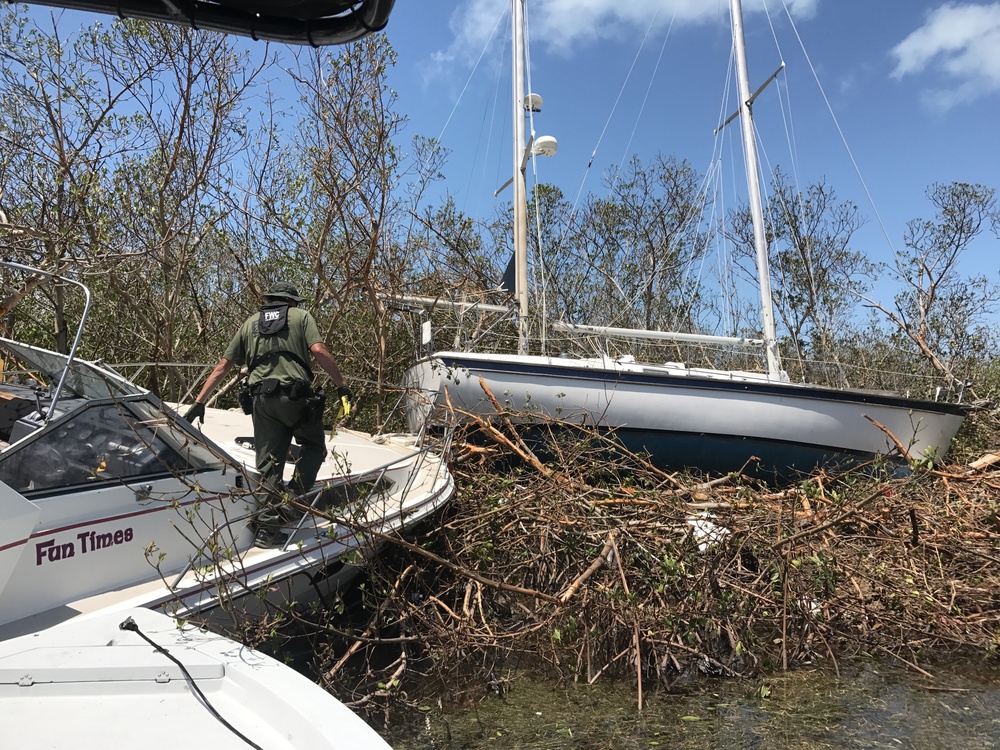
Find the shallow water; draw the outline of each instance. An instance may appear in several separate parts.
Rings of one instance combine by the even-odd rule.
[[[426,705],[421,720],[381,730],[396,750],[428,748],[511,750],[515,748],[589,749],[678,748],[765,748],[775,750],[826,748],[1000,748],[1000,669],[969,668],[947,672],[936,669],[932,680],[885,665],[866,665],[841,678],[821,671],[797,671],[757,681],[701,680],[696,685],[645,693],[643,710],[638,712],[635,684],[608,683],[591,686],[557,685],[523,675],[515,678],[504,696],[494,695],[465,710]]]

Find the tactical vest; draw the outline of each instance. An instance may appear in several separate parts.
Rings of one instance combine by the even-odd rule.
[[[255,368],[269,357],[283,353],[306,370],[308,378],[311,382],[312,376],[311,366],[296,353],[287,349],[279,348],[279,341],[276,335],[286,329],[288,325],[288,314],[289,304],[281,302],[265,303],[261,308],[256,326],[257,332],[261,339],[270,339],[271,346],[268,350],[263,352],[249,364],[247,378]]]

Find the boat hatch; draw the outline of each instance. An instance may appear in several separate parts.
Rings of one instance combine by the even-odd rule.
[[[184,680],[186,676],[181,668],[167,660],[163,655],[145,645],[123,645],[112,642],[105,646],[41,647],[0,658],[0,685],[8,684],[29,687],[37,684],[139,681],[161,683]],[[224,665],[212,656],[202,654],[193,648],[183,653],[184,668],[192,680],[222,679],[225,675]]]
[[[34,382],[40,381],[50,386],[58,382],[64,370],[68,367],[63,387],[67,392],[82,398],[120,398],[146,392],[112,371],[104,369],[93,363],[78,359],[70,360],[68,356],[0,337],[0,358],[6,354],[24,365],[30,370]]]

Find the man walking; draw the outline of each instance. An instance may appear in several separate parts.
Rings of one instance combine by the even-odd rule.
[[[281,546],[288,537],[281,532],[282,519],[279,510],[284,490],[283,472],[292,438],[301,446],[294,476],[287,489],[294,494],[302,494],[311,488],[326,454],[323,424],[323,404],[313,398],[310,354],[338,387],[338,397],[353,398],[335,360],[324,344],[313,316],[297,306],[304,300],[290,282],[280,280],[270,288],[259,311],[245,320],[206,381],[194,405],[183,417],[191,422],[205,417],[205,401],[235,365],[245,365],[249,368],[248,381],[252,397],[256,465],[267,500],[262,502],[257,518],[258,529],[255,544],[264,547]]]

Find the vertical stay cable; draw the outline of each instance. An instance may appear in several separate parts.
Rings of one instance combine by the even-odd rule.
[[[537,156],[532,149],[530,154],[533,182],[533,195],[536,241],[536,253],[535,262],[531,265],[533,286],[537,289],[535,296],[540,302],[540,332],[539,336],[542,355],[547,354],[547,273],[540,218],[540,202],[538,194],[538,179]],[[523,16],[525,65],[527,85],[527,94],[531,95],[534,91],[531,78],[532,70],[530,51],[530,27],[528,10],[526,5]],[[528,108],[530,140],[534,141],[536,134],[534,118],[534,108]]]
[[[655,64],[647,85],[646,91],[635,119],[633,127],[623,151],[614,177],[615,182],[621,174],[621,166],[625,163],[643,113],[648,102],[654,82],[664,55],[667,43],[669,39],[676,16],[675,10],[665,35]],[[658,12],[657,11],[650,23],[640,49],[644,46]]]
[[[453,118],[465,96],[480,65],[483,61],[487,53],[494,45],[494,41],[503,22],[507,17],[509,11],[502,11],[499,15],[495,24],[479,55],[448,116],[437,137],[436,141],[439,145],[443,143],[444,136]],[[428,247],[423,247],[421,252],[427,264],[433,261]],[[469,181],[470,187],[473,180],[473,176],[470,172]],[[487,142],[492,142],[492,128]],[[467,200],[471,190],[471,186],[466,193]],[[502,61],[498,59],[497,70]],[[480,129],[480,135],[484,128],[482,123]],[[482,118],[486,120],[486,109]],[[498,73],[494,77],[495,81],[498,77]],[[503,48],[499,54],[503,55]]]
[[[501,23],[506,17],[506,12],[500,14],[497,21],[472,70],[470,73],[462,90],[457,98],[449,115],[437,138],[438,142],[442,141],[444,134],[460,104],[487,50],[491,47],[493,40],[497,33]]]
[[[726,78],[723,84],[710,166],[705,175],[712,174],[711,183],[713,187],[713,206],[717,200],[721,209],[712,213],[719,217],[720,227],[729,213],[726,195],[740,195],[735,185],[738,168],[735,155],[731,146],[732,140],[726,136],[727,129],[724,125],[728,113],[734,108],[732,103],[734,86],[733,79],[735,68],[735,45],[731,45]],[[735,284],[735,267],[737,262],[734,257],[732,241],[721,230],[716,235],[716,256],[719,268],[720,295],[723,301],[722,322],[728,324],[727,332],[738,334],[740,312],[735,304],[738,297]],[[733,180],[733,187],[726,188],[725,182],[727,178]],[[723,166],[728,163],[729,169]]]
[[[651,33],[658,15],[658,10],[648,25],[642,41],[639,46],[610,111],[579,182],[576,192],[573,197],[568,217],[562,229],[556,242],[556,247],[561,247],[574,224],[578,215],[580,201],[592,166],[603,140],[638,62],[641,53]],[[652,82],[658,69],[676,16],[676,11],[668,28],[650,80],[640,113],[645,106],[652,86]],[[629,140],[630,145],[635,133],[634,127]],[[621,169],[619,164],[619,169],[615,176],[616,180]],[[589,258],[584,261],[589,264]],[[618,319],[625,313],[620,313]]]
[[[891,251],[895,254],[895,248],[888,231],[875,203],[862,173],[825,91],[795,23],[785,1],[781,0],[783,8],[803,54],[838,133],[871,207],[875,214],[879,226]]]
[[[501,73],[505,69],[506,41],[502,44],[496,45],[497,53],[494,65],[494,72],[492,77],[493,87],[492,106],[485,106],[482,113],[475,156],[473,162],[479,161],[478,157],[483,138],[483,133],[486,132],[486,143],[483,152],[485,157],[481,160],[482,166],[480,172],[480,189],[485,191],[486,178],[486,172],[497,127],[497,113],[501,105],[502,100]],[[476,171],[473,167],[469,172],[469,176],[461,211],[465,214],[469,199],[474,193],[473,184],[475,179]],[[501,162],[496,159],[495,164],[494,175],[490,178],[493,183],[499,181]]]
[[[573,203],[572,215],[574,215],[587,178],[601,144],[613,118],[638,61],[639,57],[651,30],[653,24],[649,25],[643,39],[638,48],[613,105],[599,136],[585,169]]]

